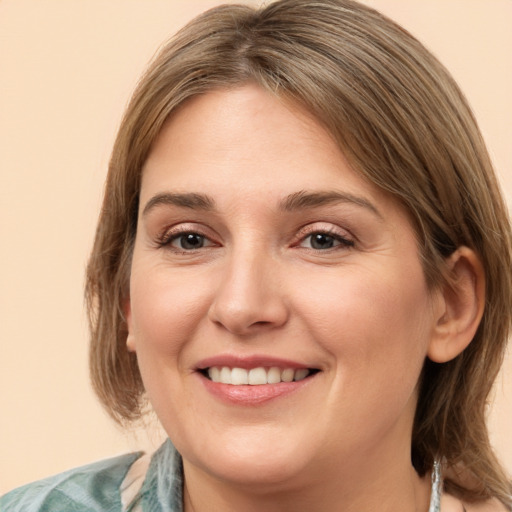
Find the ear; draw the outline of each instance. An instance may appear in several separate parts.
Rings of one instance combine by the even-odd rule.
[[[460,247],[449,257],[447,261],[451,282],[444,285],[440,292],[442,305],[432,338],[429,344],[427,355],[433,362],[444,363],[458,356],[471,342],[477,330],[483,314],[485,302],[485,273],[480,259],[474,251],[466,247]]]
[[[129,352],[136,352],[135,343],[135,338],[133,333],[132,316],[131,307],[131,303],[128,297],[123,304],[123,308],[124,316],[126,321],[128,334],[126,342],[127,348]]]

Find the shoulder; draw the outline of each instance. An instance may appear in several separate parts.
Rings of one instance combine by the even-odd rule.
[[[119,490],[125,476],[131,466],[143,453],[138,452],[108,459],[70,470],[60,474],[17,488],[0,498],[0,511],[5,512],[67,512],[71,511],[76,512],[106,511],[111,512],[121,510],[121,499]]]

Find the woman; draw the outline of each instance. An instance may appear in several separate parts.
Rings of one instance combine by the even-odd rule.
[[[143,77],[127,109],[113,151],[102,212],[88,271],[87,295],[91,314],[91,370],[96,391],[112,416],[121,423],[137,420],[150,402],[170,439],[153,457],[134,454],[93,465],[12,492],[0,502],[8,510],[319,510],[396,511],[505,510],[512,505],[511,485],[490,447],[484,417],[486,400],[501,363],[510,326],[510,226],[485,147],[461,92],[443,67],[408,33],[370,8],[348,0],[280,0],[259,10],[241,6],[218,7],[191,22],[160,52]]]

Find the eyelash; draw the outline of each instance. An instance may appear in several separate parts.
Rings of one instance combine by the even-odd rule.
[[[307,226],[301,229],[297,235],[297,242],[293,243],[292,247],[300,247],[307,239],[316,235],[322,235],[333,239],[334,242],[338,242],[338,245],[324,249],[319,249],[312,247],[303,247],[315,252],[327,252],[350,248],[354,246],[355,242],[343,236],[334,229],[319,229],[312,226]],[[194,249],[184,249],[171,246],[173,242],[186,235],[196,235],[211,243],[206,248],[216,245],[207,235],[196,229],[192,229],[187,226],[179,226],[174,228],[164,230],[160,236],[158,236],[156,242],[158,247],[167,247],[178,253],[189,254],[197,250],[205,248],[204,246]]]
[[[193,252],[195,249],[184,249],[171,246],[173,242],[186,235],[196,235],[211,242],[210,238],[200,230],[192,228],[189,226],[183,225],[185,226],[178,226],[171,229],[167,228],[157,238],[156,242],[158,247],[166,247],[178,253],[184,254]],[[214,245],[213,241],[211,245]]]
[[[332,228],[328,229],[322,229],[317,227],[313,226],[307,226],[300,231],[297,236],[298,242],[294,244],[295,247],[299,246],[309,238],[315,235],[323,235],[332,238],[335,242],[339,242],[339,245],[325,249],[316,249],[313,247],[306,248],[316,252],[321,252],[334,251],[354,247],[355,243],[354,241],[340,234],[337,230]]]

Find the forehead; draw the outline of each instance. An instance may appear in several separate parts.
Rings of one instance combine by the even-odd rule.
[[[193,97],[182,104],[170,117],[164,125],[152,148],[145,166],[147,168],[156,158],[176,155],[181,149],[194,147],[199,151],[187,156],[199,158],[205,152],[215,153],[219,161],[228,154],[234,156],[237,150],[242,149],[248,162],[255,162],[270,154],[276,159],[306,149],[312,141],[321,153],[332,156],[334,152],[337,159],[344,159],[343,155],[322,125],[297,102],[271,94],[255,84],[247,84],[236,88],[215,90]],[[259,151],[263,146],[266,150],[264,154]]]
[[[155,194],[167,191],[225,194],[230,191],[250,199],[265,197],[269,201],[274,197],[276,202],[286,195],[303,190],[314,191],[336,190],[346,194],[363,195],[370,201],[389,202],[391,198],[352,169],[336,141],[320,122],[298,104],[277,97],[250,83],[234,89],[213,91],[189,100],[179,108],[165,124],[155,142],[143,169],[141,199],[141,205]]]

